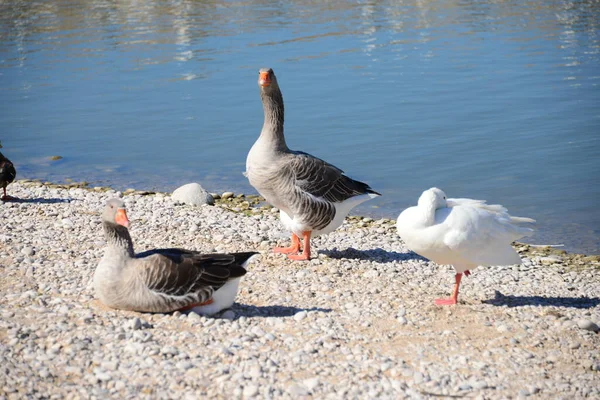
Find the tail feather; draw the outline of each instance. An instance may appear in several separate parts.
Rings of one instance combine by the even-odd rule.
[[[510,218],[511,222],[516,223],[535,223],[536,221],[536,220],[529,218],[525,217],[521,217],[511,216]]]

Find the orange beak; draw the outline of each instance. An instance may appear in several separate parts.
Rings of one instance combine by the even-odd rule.
[[[258,80],[259,85],[263,87],[268,86],[271,84],[271,80],[269,74],[270,73],[266,71],[264,72],[260,72],[259,75],[259,82]]]
[[[119,208],[116,213],[115,218],[115,222],[118,224],[123,226],[127,228],[129,227],[129,222],[125,209],[121,208]]]

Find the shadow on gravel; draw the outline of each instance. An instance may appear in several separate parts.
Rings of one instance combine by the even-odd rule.
[[[419,260],[427,261],[428,260],[413,252],[401,253],[390,251],[388,251],[378,248],[366,250],[358,250],[353,248],[349,248],[342,250],[334,249],[332,250],[320,250],[317,252],[327,256],[333,259],[349,259],[370,260],[382,263],[387,263],[396,261]]]
[[[69,203],[70,201],[69,199],[51,198],[29,198],[25,199],[19,198],[13,198],[8,201],[8,202],[17,203],[29,203],[46,204],[65,203]]]
[[[497,306],[519,307],[520,306],[549,306],[566,307],[583,309],[595,307],[600,304],[600,298],[574,297],[553,297],[531,296],[506,296],[496,290],[494,299],[482,301],[482,303]]]
[[[328,313],[332,309],[315,307],[309,308],[304,308],[285,306],[252,306],[237,304],[233,308],[236,313],[236,319],[242,316],[249,317],[290,317],[302,311],[318,311]]]

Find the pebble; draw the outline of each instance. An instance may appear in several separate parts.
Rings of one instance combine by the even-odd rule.
[[[234,311],[230,310],[226,310],[226,311],[222,313],[221,318],[227,320],[231,320],[235,319],[236,315]]]
[[[242,394],[245,398],[253,397],[257,396],[259,392],[259,387],[256,385],[252,385],[252,384],[244,387]]]
[[[189,205],[195,206],[208,205],[214,205],[214,199],[212,195],[208,192],[198,183],[190,183],[182,186],[178,188],[172,193],[171,198],[176,201]]]
[[[292,383],[287,389],[287,393],[294,397],[307,396],[309,393],[307,389],[307,388],[302,385],[297,383]]]
[[[21,251],[21,253],[25,255],[26,256],[33,256],[35,253],[34,249],[31,247],[23,247]]]
[[[585,319],[581,319],[577,321],[577,326],[581,329],[593,332],[597,332],[600,331],[600,330],[599,326],[595,323],[589,320]]]
[[[129,325],[130,329],[134,330],[138,330],[142,328],[142,323],[140,319],[137,317],[131,320]]]
[[[294,320],[296,321],[300,321],[306,318],[308,314],[306,311],[300,311],[294,315]]]

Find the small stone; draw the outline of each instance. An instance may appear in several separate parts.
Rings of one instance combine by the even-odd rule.
[[[487,382],[483,381],[477,381],[472,384],[472,387],[477,390],[482,390],[487,388],[488,386]]]
[[[245,386],[242,393],[243,397],[247,398],[249,397],[253,397],[257,395],[258,395],[259,389],[259,387],[255,385],[249,385]]]
[[[312,391],[318,387],[320,383],[319,379],[318,377],[314,377],[312,378],[306,379],[303,381],[303,385],[310,391]]]
[[[195,206],[205,205],[206,204],[210,205],[214,205],[214,199],[200,184],[196,183],[190,183],[180,187],[175,190],[171,196],[173,200],[182,202],[182,203]]]
[[[599,332],[600,328],[598,325],[591,321],[589,320],[581,319],[577,321],[577,326],[581,329],[594,332]]]
[[[26,256],[33,256],[35,253],[34,249],[30,247],[23,247],[21,251],[21,253],[25,255]]]
[[[404,317],[401,316],[397,318],[398,323],[401,325],[406,325],[408,321],[406,321],[408,320]]]
[[[99,371],[95,373],[96,378],[101,381],[107,381],[111,380],[111,375],[105,372]]]
[[[181,361],[176,363],[176,367],[182,370],[187,370],[193,368],[194,365],[189,361]]]
[[[130,329],[135,330],[143,329],[142,328],[142,323],[140,319],[136,317],[136,318],[133,319],[129,321],[129,325]]]
[[[297,383],[294,383],[287,387],[287,393],[294,397],[305,396],[307,396],[309,393],[307,389],[307,388],[302,385]]]
[[[557,263],[562,263],[563,259],[562,257],[556,256],[549,256],[545,257],[540,257],[540,262],[545,265],[549,265]]]
[[[271,333],[268,333],[264,336],[266,340],[270,341],[275,340],[275,336]]]
[[[74,227],[74,224],[72,220],[68,218],[63,218],[61,222],[64,227],[66,228],[70,228]]]
[[[161,349],[161,354],[167,355],[176,356],[179,352],[176,347],[172,346],[166,346]]]
[[[190,312],[187,316],[187,320],[191,323],[194,324],[203,322],[202,321],[202,317],[196,313],[194,312]]]
[[[301,311],[297,313],[293,317],[295,321],[300,321],[306,318],[307,316],[307,312],[305,311]]]
[[[224,192],[221,196],[222,200],[223,199],[233,198],[234,197],[234,193],[232,192]]]

